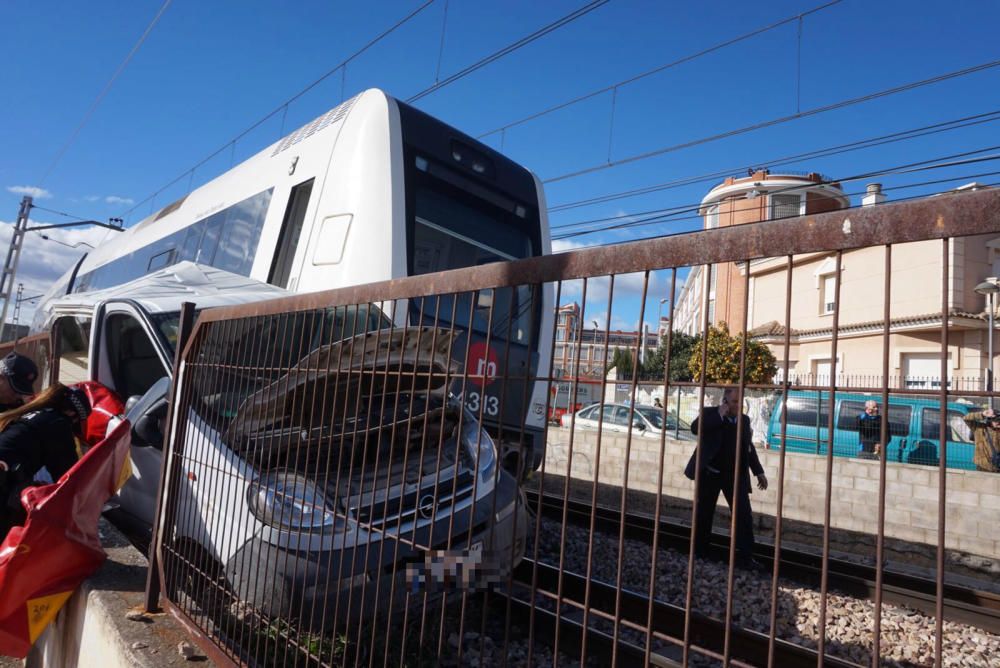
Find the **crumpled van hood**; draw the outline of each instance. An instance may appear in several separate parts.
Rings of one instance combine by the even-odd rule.
[[[370,422],[379,421],[383,427],[395,421],[374,416],[382,404],[394,405],[397,391],[444,398],[448,390],[446,378],[453,378],[459,367],[449,356],[453,340],[463,332],[429,326],[387,329],[364,333],[318,348],[302,359],[284,375],[245,399],[238,408],[224,435],[226,442],[234,444],[276,429],[289,428],[291,419],[300,418],[297,430],[303,433],[318,429],[327,436],[344,424],[366,431]]]

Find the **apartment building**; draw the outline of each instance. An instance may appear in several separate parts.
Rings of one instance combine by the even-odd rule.
[[[983,296],[974,291],[977,285],[1000,275],[1000,235],[983,235],[950,240],[947,251],[948,283],[942,288],[943,241],[926,241],[893,246],[891,257],[887,385],[902,388],[939,388],[941,383],[942,328],[947,321],[949,336],[946,362],[950,388],[981,389],[986,359],[988,327]],[[836,367],[838,386],[881,386],[883,379],[883,340],[885,315],[886,251],[880,247],[845,252],[841,259],[837,360],[831,357],[833,317],[837,304],[836,257],[834,253],[805,254],[793,257],[788,363],[790,380],[811,384],[827,384]],[[692,270],[677,301],[676,328],[695,334],[702,329],[705,304],[712,324],[727,322],[732,331],[742,331],[744,302],[750,335],[768,345],[783,368],[785,362],[787,257],[753,260],[748,267],[731,263],[706,271],[704,267]],[[834,184],[825,184],[817,174],[800,177],[759,172],[745,179],[729,179],[709,192],[702,204],[705,229],[838,209],[850,205],[847,196]],[[870,184],[861,205],[876,206],[887,200],[878,184]],[[797,203],[784,197],[793,187],[799,199]],[[790,182],[802,181],[800,189]],[[979,188],[975,183],[961,189]]]
[[[640,340],[640,333],[636,331],[603,330],[604,324],[595,322],[580,323],[581,309],[578,303],[574,302],[558,307],[557,313],[553,367],[555,377],[581,377],[604,378],[609,360],[613,357],[615,349],[626,349],[634,355]],[[640,360],[649,351],[654,350],[658,346],[659,333],[669,331],[669,320],[663,316],[657,332],[644,332],[645,345],[640,347]]]

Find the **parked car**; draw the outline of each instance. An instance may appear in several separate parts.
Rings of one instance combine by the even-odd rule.
[[[597,430],[599,422],[604,432],[628,433],[631,414],[631,429],[633,435],[648,438],[660,438],[666,425],[666,435],[685,440],[691,440],[690,425],[682,419],[679,424],[676,415],[672,412],[668,412],[664,423],[663,409],[650,406],[631,406],[614,403],[607,403],[603,405],[596,403],[582,409],[575,414],[566,414],[561,417],[561,426],[568,428],[575,424],[576,428]]]
[[[302,628],[328,630],[336,606],[341,617],[372,606],[377,581],[397,579],[395,592],[404,593],[407,565],[426,556],[418,545],[440,548],[454,539],[454,548],[488,556],[503,575],[523,556],[528,519],[516,479],[498,467],[498,452],[490,436],[440,381],[452,363],[447,354],[453,331],[427,327],[425,336],[407,338],[375,307],[340,306],[277,317],[229,321],[201,334],[197,362],[186,368],[176,437],[184,443],[171,493],[175,515],[166,535],[171,553],[198,565],[198,569],[168,569],[167,592],[212,589],[222,580],[233,597],[270,618],[297,618]],[[165,442],[161,427],[166,410],[181,301],[190,301],[201,307],[238,304],[287,295],[283,290],[213,268],[183,262],[113,289],[60,296],[43,305],[43,325],[60,342],[81,334],[90,352],[84,366],[89,376],[128,398],[127,415],[133,425],[133,477],[123,486],[111,515],[130,530],[151,533]],[[399,388],[399,401],[377,401],[386,390],[371,369],[375,358],[388,379],[395,369],[424,370],[430,380],[421,388]],[[355,608],[335,604],[353,593]],[[355,399],[333,406],[334,393]]]
[[[941,410],[939,399],[924,396],[890,394],[888,414],[888,443],[884,450],[889,461],[938,466]],[[830,440],[829,427],[830,392],[792,390],[773,410],[768,423],[768,448],[780,449],[782,415],[787,413],[786,448],[788,452],[803,452],[825,455]],[[859,453],[858,416],[864,412],[865,401],[876,400],[881,406],[882,398],[879,394],[837,392],[834,398],[834,414],[833,455],[840,457],[857,457]],[[967,426],[963,420],[965,414],[980,409],[970,403],[948,402],[946,410],[947,468],[975,469],[972,460],[974,445]]]

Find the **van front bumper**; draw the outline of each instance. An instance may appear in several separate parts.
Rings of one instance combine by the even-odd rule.
[[[524,555],[528,517],[522,495],[513,477],[501,471],[495,507],[491,496],[476,502],[474,518],[470,506],[438,519],[433,526],[433,536],[430,525],[402,531],[399,539],[389,534],[370,533],[358,535],[343,549],[324,551],[297,551],[278,546],[255,537],[242,546],[225,565],[226,577],[235,597],[265,617],[296,622],[301,630],[316,632],[328,631],[337,623],[369,618],[377,611],[388,609],[391,600],[393,610],[401,610],[409,590],[408,565],[420,567],[431,554],[414,546],[433,545],[433,551],[447,549],[449,524],[453,522],[449,554],[460,553],[470,546],[481,547],[482,554],[491,556],[498,567],[491,577],[504,579]]]

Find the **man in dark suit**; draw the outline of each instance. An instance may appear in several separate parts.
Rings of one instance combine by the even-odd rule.
[[[735,389],[725,389],[720,406],[705,407],[691,425],[691,431],[696,435],[701,431],[700,473],[697,485],[698,503],[696,532],[694,538],[696,555],[707,556],[715,510],[720,491],[724,494],[729,507],[736,517],[736,544],[737,564],[749,568],[757,566],[752,558],[754,543],[750,497],[751,490],[750,471],[756,476],[759,490],[767,490],[768,482],[752,442],[752,431],[749,417],[741,412],[739,391]],[[739,429],[741,444],[739,483],[734,504],[733,490],[736,473],[737,435]],[[695,480],[697,449],[692,455],[684,473],[689,479]]]

